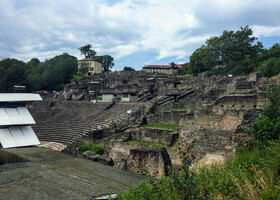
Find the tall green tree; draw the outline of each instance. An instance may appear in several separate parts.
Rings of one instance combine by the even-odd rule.
[[[244,69],[257,64],[257,62],[263,54],[263,45],[259,42],[255,45],[257,38],[253,36],[253,30],[246,26],[235,32],[233,31],[223,31],[222,35],[218,37],[217,36],[209,38],[203,46],[195,51],[190,57],[190,69],[191,73],[197,73],[212,69],[217,65],[223,65],[227,67],[227,71],[231,70],[237,73],[241,73],[247,70]],[[238,67],[235,69],[233,68]]]
[[[102,65],[102,71],[105,72],[109,72],[112,68],[114,65],[114,58],[112,56],[108,55],[105,55],[101,56],[97,56],[96,55],[95,60],[101,63]]]
[[[45,80],[44,80],[42,75],[45,69],[44,67],[44,63],[40,63],[38,66],[34,67],[33,66],[27,75],[27,80],[30,86],[30,90],[36,91],[44,89],[44,84]]]
[[[181,68],[179,68],[177,73],[180,75],[190,74],[191,73],[189,67],[189,63],[185,63],[181,65]]]
[[[40,60],[37,58],[32,58],[28,63],[27,61],[27,66],[32,67],[36,67],[40,64]]]
[[[0,84],[1,92],[12,92],[13,90],[13,86],[16,85],[21,85],[26,86],[27,84],[27,82],[25,72],[25,66],[18,64],[14,64],[6,70],[2,78],[1,79]]]
[[[12,92],[13,90],[13,86],[16,85],[22,85],[27,86],[26,75],[26,64],[22,61],[16,59],[12,59],[8,58],[7,59],[1,60],[0,63],[0,92]]]
[[[271,77],[280,73],[280,44],[277,43],[274,45],[269,49],[265,51],[261,62],[259,63],[258,70],[263,71],[266,77]]]
[[[28,75],[28,80],[33,90],[56,90],[57,86],[63,84],[69,83],[73,75],[77,73],[78,67],[77,68],[78,64],[77,58],[66,53],[64,53],[64,54],[56,56],[50,59],[45,60],[44,62],[39,64],[37,67],[33,67],[31,71]]]
[[[195,74],[209,70],[213,68],[218,62],[218,56],[213,55],[213,52],[211,52],[210,48],[206,46],[202,46],[196,50],[195,51],[190,57],[190,62],[188,68],[188,72],[191,73]]]
[[[96,54],[96,52],[92,49],[92,45],[91,44],[87,44],[78,48],[80,51],[82,56],[83,54],[85,57],[86,58],[91,58],[89,57],[94,58]]]

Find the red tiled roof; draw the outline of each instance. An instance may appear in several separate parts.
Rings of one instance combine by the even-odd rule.
[[[94,61],[96,60],[90,57],[87,57],[89,58],[85,58],[78,61]]]
[[[173,67],[170,65],[146,65],[148,66],[144,66],[143,69],[170,69]],[[180,64],[176,64],[177,69],[178,68],[181,68],[181,65]]]

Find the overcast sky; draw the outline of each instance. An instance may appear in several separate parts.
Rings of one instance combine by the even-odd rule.
[[[16,58],[26,62],[35,57],[43,61],[65,52],[75,56],[79,59],[83,58],[77,48],[86,44],[91,43],[98,55],[111,55],[115,60],[114,70],[122,70],[124,66],[129,66],[139,70],[145,65],[152,64],[168,64],[172,62],[179,63],[187,62],[193,51],[201,46],[209,37],[221,35],[223,30],[232,30],[236,31],[247,25],[252,28],[256,37],[268,48],[276,43],[280,43],[280,0],[0,0],[0,59],[9,58]]]

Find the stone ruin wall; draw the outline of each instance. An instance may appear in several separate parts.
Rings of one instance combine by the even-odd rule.
[[[250,113],[250,122],[258,116],[261,110],[266,104],[265,90],[269,84],[262,77],[252,76],[248,79],[240,78],[233,79],[227,78],[207,78],[187,76],[178,78],[180,84],[176,88],[182,91],[194,90],[195,91],[179,99],[178,102],[169,101],[160,108],[156,108],[152,114],[145,117],[148,124],[180,124],[179,135],[181,148],[191,160],[195,161],[216,157],[222,160],[226,159],[228,155],[234,152],[236,147],[241,144],[243,139],[240,135],[246,134],[240,127],[247,120],[246,116]],[[166,172],[166,164],[171,162],[170,157],[164,148],[159,149],[155,148],[143,148],[143,146],[136,144],[131,145],[125,141],[129,140],[117,137],[111,139],[106,142],[106,138],[97,142],[108,148],[108,155],[113,161],[115,166],[123,169],[127,169],[141,167],[144,171],[148,172],[157,177]],[[117,92],[132,91],[136,91],[140,94],[145,93],[149,90],[149,85],[153,85],[156,90],[156,95],[163,95],[165,91],[174,87],[173,78],[151,74],[146,74],[128,73],[125,76],[120,73],[103,75],[100,77],[88,78],[84,80],[79,84],[73,84],[68,87],[76,91],[78,96],[83,90],[87,96],[90,90],[108,91],[116,89]],[[166,138],[176,136],[165,133],[159,133],[146,130],[130,130],[130,139],[140,140],[166,144],[170,143],[170,138],[164,143],[162,135],[166,135]],[[83,141],[101,139],[106,136],[114,136],[114,133],[109,135],[110,130],[103,130],[95,139],[93,135]],[[188,111],[174,111],[174,109],[186,107]],[[101,85],[97,86],[90,83],[94,81],[100,81]],[[148,83],[147,78],[156,78],[154,82]]]
[[[260,112],[264,107],[265,103],[265,97],[262,95],[255,94],[253,95],[238,95],[226,96],[219,98],[216,102],[209,106],[195,111],[193,116],[186,119],[181,122],[180,131],[181,148],[185,151],[189,158],[196,161],[203,160],[206,156],[210,159],[217,156],[223,162],[229,155],[235,151],[236,147],[242,144],[244,138],[240,136],[243,134],[247,135],[247,133],[241,130],[237,133],[238,128],[246,121],[247,112],[256,114],[250,120],[251,122],[257,118]]]

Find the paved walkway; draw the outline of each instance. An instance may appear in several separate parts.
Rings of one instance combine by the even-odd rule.
[[[0,165],[0,199],[19,200],[24,199],[41,200],[60,199],[74,200],[92,199],[96,197],[108,194],[113,194],[119,192],[124,192],[131,187],[136,187],[138,183],[145,179],[142,176],[116,168],[104,165],[87,160],[70,156],[59,152],[44,148],[33,147],[33,148],[0,149],[0,157],[2,156],[8,157],[11,161],[18,157],[18,160],[25,160],[26,162],[3,164],[5,165]]]

